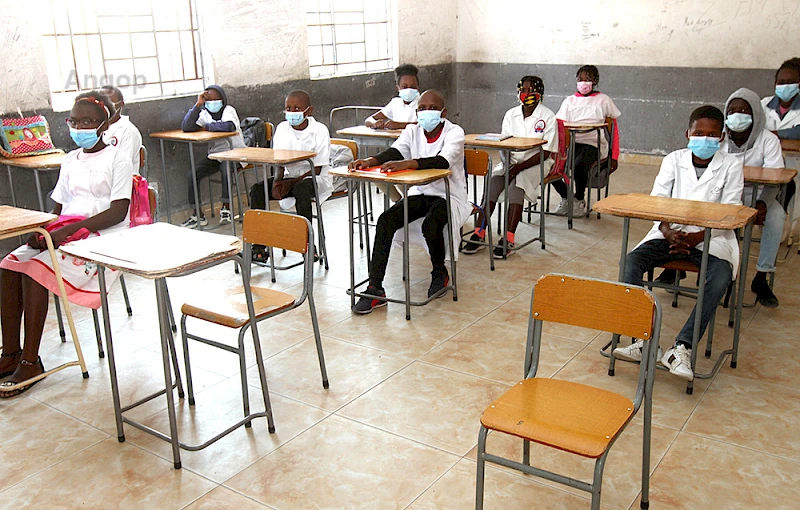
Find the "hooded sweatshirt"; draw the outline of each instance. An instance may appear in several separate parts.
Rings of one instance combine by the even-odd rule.
[[[182,123],[182,130],[186,132],[198,131],[204,128],[209,131],[216,132],[237,132],[237,134],[227,139],[209,141],[208,148],[208,154],[235,148],[241,148],[245,147],[238,116],[234,107],[228,104],[227,96],[223,88],[217,85],[210,85],[204,90],[213,90],[220,94],[224,107],[215,113],[211,113],[204,107],[192,106],[185,116]]]
[[[766,120],[760,98],[755,92],[745,88],[740,88],[727,99],[725,106],[726,115],[731,102],[736,99],[741,99],[747,102],[751,107],[753,121],[748,138],[742,146],[738,146],[733,142],[730,129],[725,127],[726,136],[721,145],[721,151],[731,155],[742,161],[743,166],[753,166],[769,168],[782,168],[784,164],[779,138],[774,134],[765,128]],[[779,189],[775,186],[762,186],[759,200],[773,199],[778,195]],[[743,202],[748,206],[751,202],[753,185],[745,184]]]

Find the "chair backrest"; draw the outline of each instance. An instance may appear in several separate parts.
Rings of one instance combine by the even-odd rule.
[[[351,151],[354,160],[358,158],[358,147],[355,141],[347,139],[331,138],[330,143],[334,145],[339,145],[348,147]]]
[[[337,128],[334,124],[335,114],[345,112],[352,112],[352,115],[346,117],[354,119],[352,123],[345,123],[340,127],[348,127],[354,125],[359,125],[363,124],[366,118],[363,118],[358,114],[363,111],[368,112],[372,115],[377,112],[382,110],[383,107],[379,106],[348,105],[332,108],[329,115],[329,124],[328,126],[331,132],[335,132]]]
[[[480,150],[464,149],[465,159],[465,170],[468,175],[479,176],[485,176],[490,170],[490,158],[488,152]]]
[[[139,161],[140,159],[138,173],[144,177],[147,178],[148,169],[147,164],[147,151],[144,145],[141,145],[139,149]]]
[[[280,249],[284,249],[298,253],[305,254],[311,241],[309,237],[310,233],[307,220],[301,216],[290,214],[252,209],[245,212],[243,227],[243,240],[248,243],[262,245]]]
[[[158,208],[157,191],[153,187],[149,186],[148,189],[148,197],[151,217],[152,217],[154,223],[157,222],[158,215],[157,206]]]
[[[274,132],[274,125],[269,122],[265,122],[265,130],[266,148],[272,148],[272,143]]]

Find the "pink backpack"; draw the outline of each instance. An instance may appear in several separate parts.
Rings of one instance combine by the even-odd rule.
[[[153,223],[153,218],[151,213],[151,209],[149,197],[148,183],[146,179],[140,175],[134,173],[133,178],[132,195],[130,207],[130,227],[135,227],[141,225],[145,225]]]

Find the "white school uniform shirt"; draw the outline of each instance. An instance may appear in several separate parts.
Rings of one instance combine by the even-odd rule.
[[[540,102],[529,117],[525,118],[521,104],[507,111],[502,122],[501,134],[519,137],[542,138],[548,142],[541,149],[554,153],[558,153],[558,133],[556,115]],[[540,171],[538,164],[518,174],[515,185],[524,191],[527,199],[531,201],[538,199],[540,184]],[[538,149],[511,152],[510,161],[511,165],[527,160],[537,153]],[[547,158],[544,163],[544,174],[548,174],[554,162],[551,158]],[[495,168],[493,172],[494,175],[503,175],[503,166],[501,161]]]
[[[565,98],[555,117],[566,122],[583,123],[597,123],[604,122],[606,117],[617,118],[622,114],[607,94],[600,93],[584,96],[576,93]],[[597,147],[597,131],[593,131],[586,133],[575,133],[575,142]],[[602,160],[608,156],[608,142],[601,132],[600,141],[600,154]]]
[[[460,239],[460,228],[467,219],[472,210],[467,198],[466,179],[464,164],[464,132],[461,127],[444,118],[444,126],[438,138],[429,144],[422,127],[417,124],[410,124],[406,126],[392,146],[400,152],[405,160],[441,156],[448,161],[451,173],[448,179],[450,188],[452,229],[453,235],[453,246],[457,246]],[[441,179],[427,185],[410,187],[408,192],[409,196],[419,195],[436,196],[446,199],[446,185]],[[421,219],[411,223],[410,231],[416,243],[426,246],[421,234]],[[400,229],[394,238],[398,241],[402,239],[402,232]]]
[[[395,97],[385,106],[379,111],[390,120],[397,122],[401,122],[408,123],[417,121],[416,111],[418,106],[419,96],[412,101],[413,102],[406,104],[401,97]]]
[[[114,123],[109,125],[108,129],[103,134],[103,140],[107,145],[111,145],[130,157],[133,165],[133,171],[138,173],[140,166],[140,148],[142,145],[142,137],[140,132],[130,120],[129,116],[121,115],[119,119]]]
[[[236,133],[234,136],[223,139],[210,141],[208,144],[208,154],[225,151],[234,148],[242,148],[246,147],[243,138],[239,119],[236,111],[234,107],[230,105],[226,105],[223,110],[222,117],[218,120],[213,119],[210,112],[206,109],[202,108],[196,122],[198,126],[203,127],[215,122],[225,122],[230,121],[235,125]],[[242,163],[243,168],[247,163]]]
[[[794,98],[792,105],[781,120],[778,110],[768,107],[769,103],[775,100],[775,96],[770,96],[762,99],[762,105],[764,109],[766,120],[765,128],[770,131],[775,131],[791,128],[800,125],[800,108],[791,108],[795,105],[798,98]]]
[[[784,168],[784,161],[779,138],[767,129],[762,129],[751,148],[743,152],[738,152],[739,148],[731,141],[730,136],[726,136],[721,145],[720,151],[736,158],[745,166],[751,166],[767,168]],[[777,198],[779,191],[778,186],[765,186],[761,185],[759,199],[766,201]],[[743,204],[751,205],[753,185],[745,184],[743,199]]]
[[[133,166],[127,154],[110,145],[95,153],[86,153],[81,149],[73,150],[66,155],[62,163],[57,183],[52,193],[52,199],[63,206],[60,214],[90,217],[109,209],[112,200],[131,199]],[[101,231],[101,235],[129,227],[129,210],[124,220],[116,225]]]
[[[317,190],[320,202],[324,202],[333,192],[333,180],[329,173],[330,165],[330,138],[327,126],[316,121],[313,117],[309,116],[307,128],[300,130],[296,130],[286,121],[281,122],[277,127],[273,139],[273,148],[278,149],[308,151],[317,153],[312,162],[316,166],[322,167],[320,174],[316,176]],[[289,178],[297,177],[311,170],[306,161],[285,165],[284,170],[284,177]],[[293,205],[293,199],[281,203],[282,208],[287,209]]]
[[[734,157],[717,150],[708,167],[699,178],[694,167],[691,150],[687,148],[675,151],[665,156],[650,195],[726,204],[740,205],[744,183],[742,162]],[[709,253],[732,264],[734,274],[738,272],[739,260],[739,246],[734,231],[712,229]],[[659,228],[660,222],[656,221],[652,229],[637,246],[654,239],[665,239]],[[703,227],[677,224],[671,224],[671,228],[690,233],[703,231]],[[703,250],[703,242],[695,246],[699,250]]]

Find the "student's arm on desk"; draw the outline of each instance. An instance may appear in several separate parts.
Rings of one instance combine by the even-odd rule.
[[[127,214],[130,203],[130,199],[121,199],[112,201],[108,209],[84,220],[76,222],[53,231],[50,234],[54,247],[56,248],[72,235],[82,228],[85,228],[91,232],[95,232],[106,229],[118,224],[124,220]],[[29,238],[27,244],[36,249],[48,249],[45,242],[39,242],[40,235],[34,233]],[[60,214],[63,206],[57,202],[53,210],[53,214]]]
[[[381,111],[379,111],[374,114],[366,119],[365,124],[368,127],[372,129],[385,129],[385,123],[390,119]]]
[[[227,104],[224,109],[220,120],[218,121],[209,122],[205,127],[206,130],[214,132],[232,132],[237,130],[236,128],[239,123],[238,116],[233,106]]]
[[[790,128],[777,130],[775,133],[780,139],[795,140],[800,139],[800,124]]]

